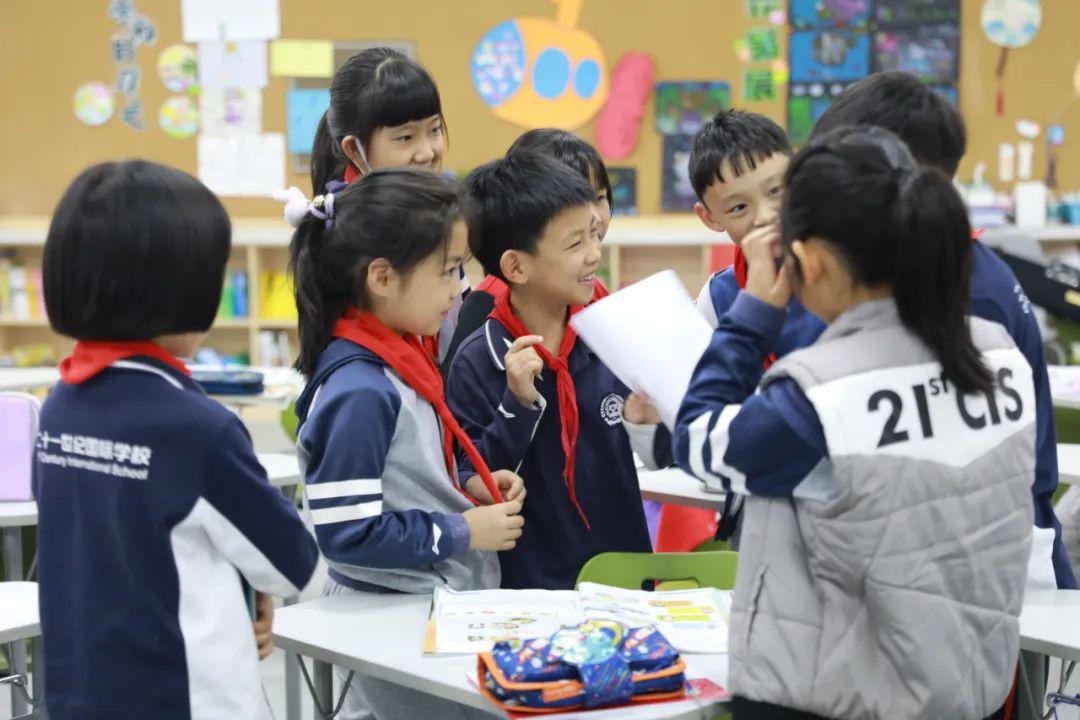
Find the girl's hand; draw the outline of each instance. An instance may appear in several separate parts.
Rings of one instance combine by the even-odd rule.
[[[508,470],[498,470],[491,473],[505,501],[524,501],[526,494],[523,479],[518,475]],[[491,505],[494,501],[479,475],[474,475],[466,482],[465,489],[471,496],[483,505]]]
[[[755,297],[779,309],[785,309],[792,296],[792,290],[787,263],[782,264],[778,272],[776,262],[779,250],[779,229],[774,225],[751,231],[742,241],[741,248],[747,261],[748,273],[746,291]]]

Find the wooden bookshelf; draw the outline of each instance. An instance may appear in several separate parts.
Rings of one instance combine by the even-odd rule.
[[[612,289],[617,289],[663,269],[673,268],[678,274],[694,297],[710,273],[711,249],[714,244],[729,244],[726,236],[708,231],[693,215],[615,217],[605,239],[603,266]],[[233,251],[228,264],[229,271],[246,270],[248,279],[248,317],[218,318],[205,344],[227,354],[247,353],[253,365],[267,365],[260,348],[259,334],[265,331],[286,332],[294,353],[298,343],[295,320],[254,317],[259,308],[260,274],[262,270],[283,271],[286,266],[291,230],[282,220],[262,218],[233,220]],[[16,261],[29,267],[40,267],[49,217],[0,217],[0,254],[11,255]],[[17,346],[50,345],[58,358],[70,350],[71,342],[52,333],[44,318],[19,319],[0,316],[0,356],[9,354]],[[474,260],[465,268],[473,284],[480,280],[482,272]]]

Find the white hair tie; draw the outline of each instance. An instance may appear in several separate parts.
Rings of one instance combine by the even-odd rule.
[[[287,190],[274,192],[274,199],[285,203],[284,212],[284,217],[287,223],[295,229],[300,225],[306,215],[310,213],[316,217],[325,221],[327,229],[332,226],[334,214],[334,193],[320,195],[309,201],[301,190],[295,187],[291,187]]]

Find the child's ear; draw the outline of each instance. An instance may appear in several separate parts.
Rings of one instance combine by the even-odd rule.
[[[365,281],[365,286],[369,297],[387,299],[393,295],[396,276],[389,262],[382,258],[378,258],[369,263]]]
[[[359,141],[357,136],[349,135],[341,140],[341,149],[352,164],[358,168],[361,172],[365,172],[367,168],[367,162],[360,147]]]
[[[504,278],[511,284],[523,284],[527,282],[529,275],[529,264],[527,255],[517,250],[506,250],[501,257],[499,265]]]
[[[701,201],[694,204],[694,210],[698,218],[705,226],[714,231],[720,233],[725,232],[724,226],[716,220],[712,213]]]
[[[801,283],[808,286],[813,285],[820,281],[825,272],[825,264],[824,249],[820,243],[807,243],[800,240],[792,241],[791,251],[798,262],[801,273]]]

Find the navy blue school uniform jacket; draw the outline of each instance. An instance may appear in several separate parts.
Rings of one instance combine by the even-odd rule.
[[[310,579],[317,563],[317,547],[293,506],[268,481],[240,418],[206,396],[189,377],[154,359],[136,357],[116,362],[80,385],[58,384],[43,406],[34,466],[34,490],[39,510],[40,606],[46,664],[48,715],[54,720],[137,720],[271,718],[260,681],[255,637],[240,575],[258,590],[281,596],[296,595]]]
[[[447,394],[449,406],[491,468],[515,470],[523,477],[528,494],[523,511],[525,529],[514,550],[500,554],[503,588],[572,589],[582,566],[596,554],[612,551],[651,552],[651,545],[643,510],[629,433],[642,427],[624,428],[621,410],[629,391],[579,337],[569,357],[569,368],[573,378],[579,411],[579,432],[576,447],[576,496],[591,527],[587,528],[569,496],[564,479],[565,456],[561,442],[561,424],[555,374],[545,367],[536,384],[541,400],[531,408],[521,404],[508,387],[503,360],[513,338],[500,322],[490,319],[460,345],[450,371]],[[670,435],[665,429],[651,429],[647,435],[635,434],[635,448],[649,466],[669,464],[671,456]]]
[[[1077,583],[1061,539],[1061,528],[1053,509],[1052,498],[1058,486],[1058,475],[1053,407],[1040,331],[1029,301],[1008,266],[990,248],[976,240],[973,244],[973,265],[971,283],[971,314],[1003,325],[1032,368],[1036,400],[1036,474],[1032,487],[1035,511],[1034,524],[1046,537],[1043,543],[1037,530],[1034,546],[1032,576],[1053,577],[1059,588],[1077,588]],[[793,300],[775,351],[780,357],[797,349],[812,344],[825,328],[821,322]],[[733,271],[729,269],[714,276],[702,292],[697,304],[707,318],[721,318],[729,311],[739,292]]]

